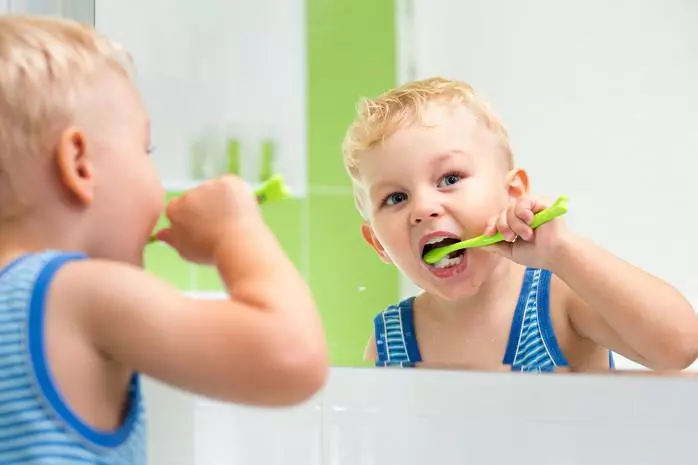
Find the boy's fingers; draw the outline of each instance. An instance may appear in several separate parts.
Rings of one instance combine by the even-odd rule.
[[[517,204],[514,210],[515,216],[526,224],[530,224],[533,218],[534,214],[533,212],[534,202],[526,200]]]
[[[551,205],[551,202],[546,198],[541,198],[537,199],[534,199],[532,203],[531,209],[534,214],[539,212],[547,208]]]
[[[485,230],[484,235],[490,236],[494,235],[497,231],[497,223],[498,217],[492,217],[488,222]]]
[[[533,236],[533,230],[528,226],[533,217],[533,214],[530,209],[530,202],[523,202],[516,205],[516,206],[509,210],[508,219],[509,226],[515,234],[516,234],[524,240],[531,240]]]
[[[505,240],[509,242],[513,242],[516,238],[516,234],[511,230],[508,220],[508,216],[509,208],[500,214],[497,223],[497,230],[501,233]]]
[[[511,212],[509,220],[509,226],[513,233],[519,236],[522,240],[528,241],[532,239],[534,234],[532,228],[528,224]]]

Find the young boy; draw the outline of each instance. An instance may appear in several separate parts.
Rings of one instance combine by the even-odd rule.
[[[233,402],[273,406],[296,404],[322,388],[327,373],[327,356],[321,322],[306,284],[264,224],[250,188],[234,176],[210,181],[171,202],[166,211],[172,226],[158,235],[189,261],[216,266],[231,296],[227,301],[192,300],[142,269],[142,254],[163,207],[163,190],[149,155],[148,117],[130,77],[128,58],[117,46],[89,29],[68,21],[0,15],[0,463],[56,464],[63,463],[145,464],[146,441],[139,372],[199,394]]]
[[[361,228],[364,239],[386,263],[393,263],[425,292],[388,307],[374,319],[374,334],[370,339],[364,356],[378,365],[410,365],[419,362],[489,368],[506,365],[520,371],[591,370],[613,366],[610,350],[654,369],[686,368],[698,356],[698,317],[684,297],[669,285],[623,261],[566,229],[561,217],[534,230],[528,226],[534,214],[547,206],[546,201],[529,195],[529,177],[523,169],[514,166],[507,135],[499,121],[466,83],[435,78],[410,83],[363,103],[346,136],[343,149],[345,163],[355,187],[357,205],[365,221]],[[432,266],[425,264],[422,257],[429,249],[477,236],[499,232],[509,241],[484,249],[458,251]]]

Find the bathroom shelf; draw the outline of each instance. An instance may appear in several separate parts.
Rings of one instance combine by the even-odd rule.
[[[178,193],[190,190],[196,187],[204,182],[203,180],[199,180],[183,179],[180,180],[176,179],[169,179],[163,181],[163,185],[165,190],[169,193]],[[290,195],[288,196],[291,198],[297,198],[302,196],[296,190],[289,186]],[[258,183],[253,185],[253,188],[256,189],[262,185]]]

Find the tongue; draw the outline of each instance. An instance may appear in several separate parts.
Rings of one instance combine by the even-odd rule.
[[[447,255],[447,258],[455,258],[464,254],[466,252],[463,250],[456,250],[458,251],[451,252],[451,253]]]

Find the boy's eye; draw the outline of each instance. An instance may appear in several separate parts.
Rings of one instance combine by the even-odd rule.
[[[439,184],[440,184],[440,187],[446,187],[450,186],[459,182],[462,178],[460,175],[456,174],[449,174],[445,176],[444,176]]]
[[[404,201],[407,200],[407,194],[401,192],[397,192],[389,195],[385,198],[384,203],[384,204],[389,205],[395,205]]]

